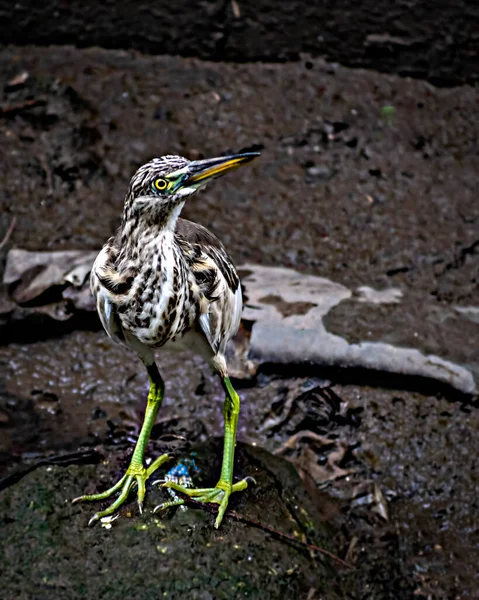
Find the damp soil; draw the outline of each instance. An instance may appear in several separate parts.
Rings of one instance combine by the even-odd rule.
[[[439,90],[427,83],[360,70],[351,70],[317,60],[280,64],[225,64],[96,49],[4,47],[0,59],[0,240],[15,220],[10,240],[0,250],[3,260],[10,245],[31,249],[97,249],[118,226],[125,189],[134,169],[153,156],[172,152],[198,158],[244,149],[261,149],[262,158],[197,195],[185,208],[185,216],[207,225],[223,240],[237,263],[253,262],[285,266],[331,278],[350,287],[400,288],[405,297],[396,311],[391,341],[405,344],[421,335],[430,351],[448,358],[448,338],[435,338],[434,319],[456,318],[456,307],[478,307],[479,209],[477,197],[479,94],[472,86]],[[336,532],[336,551],[356,568],[342,579],[349,598],[475,598],[479,584],[477,470],[479,414],[475,399],[454,399],[423,391],[390,389],[375,382],[322,381],[320,371],[283,377],[262,372],[254,382],[238,383],[242,399],[239,439],[277,453],[294,434],[307,429],[343,442],[348,449],[339,466],[352,474],[330,480],[320,497],[308,474],[308,462],[295,463]],[[0,468],[8,475],[46,456],[100,446],[113,452],[133,442],[140,426],[148,379],[135,356],[109,341],[99,328],[89,327],[51,338],[44,326],[35,342],[35,329],[0,348]],[[153,439],[202,442],[221,433],[221,387],[200,359],[164,354],[158,358],[167,383],[167,394]],[[353,340],[378,339],[388,333],[364,311],[351,311],[345,302],[328,316],[328,330]],[[349,419],[310,411],[295,400],[308,388],[331,384]],[[387,522],[356,498],[355,487],[376,482],[387,501]],[[453,334],[464,339],[462,354],[450,357],[465,363],[473,361],[479,324],[459,318]],[[318,465],[331,451],[327,445],[317,456]],[[74,551],[82,553],[80,536],[74,536]],[[415,332],[408,326],[414,313]]]

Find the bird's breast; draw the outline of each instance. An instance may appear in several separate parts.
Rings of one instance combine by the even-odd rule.
[[[153,251],[143,255],[129,291],[118,304],[117,309],[123,329],[131,333],[145,345],[159,347],[169,342],[174,342],[193,328],[197,317],[199,299],[190,285],[187,267],[180,252],[173,243],[169,244],[164,242]]]

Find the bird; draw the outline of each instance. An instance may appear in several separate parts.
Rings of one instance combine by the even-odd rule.
[[[104,492],[76,497],[73,502],[102,501],[118,495],[107,508],[94,514],[89,521],[89,525],[116,512],[136,488],[138,508],[141,515],[146,492],[146,482],[170,457],[164,453],[145,468],[145,450],[165,392],[165,384],[155,359],[155,349],[176,350],[189,349],[206,359],[221,379],[225,394],[223,407],[224,423],[223,459],[219,478],[214,488],[184,487],[173,481],[166,481],[163,485],[203,503],[214,503],[219,505],[214,527],[220,527],[231,494],[248,488],[248,477],[233,483],[233,467],[240,399],[230,380],[225,355],[226,346],[239,328],[243,303],[240,280],[234,265],[221,241],[204,226],[179,217],[186,201],[209,182],[257,158],[259,152],[243,152],[209,159],[189,160],[181,156],[168,155],[153,159],[139,168],[131,179],[125,198],[121,224],[116,234],[107,241],[96,258],[91,271],[90,286],[101,322],[109,337],[133,350],[143,362],[149,377],[149,390],[143,423],[128,467],[124,475],[111,487]],[[154,511],[185,502],[180,498],[156,507]]]

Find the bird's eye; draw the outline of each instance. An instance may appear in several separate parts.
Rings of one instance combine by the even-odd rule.
[[[159,178],[154,181],[154,186],[157,190],[162,191],[163,191],[168,187],[168,183],[165,179],[161,178]]]

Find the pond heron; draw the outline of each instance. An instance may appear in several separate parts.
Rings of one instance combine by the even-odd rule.
[[[144,420],[129,466],[121,479],[105,492],[76,498],[72,502],[103,500],[120,493],[110,506],[91,517],[89,524],[115,512],[126,500],[130,492],[136,487],[139,509],[142,513],[146,481],[169,457],[163,454],[145,468],[144,455],[151,431],[164,396],[165,385],[154,359],[155,348],[190,349],[206,358],[221,378],[226,395],[224,403],[224,446],[221,474],[215,487],[200,489],[183,487],[172,481],[163,484],[200,502],[217,503],[219,508],[214,527],[220,526],[231,493],[243,490],[248,486],[247,478],[233,484],[233,465],[240,400],[229,379],[225,357],[226,345],[239,329],[242,307],[241,285],[235,267],[221,242],[203,226],[179,217],[186,200],[208,182],[255,159],[260,153],[247,152],[212,159],[191,161],[179,156],[166,156],[156,158],[139,168],[131,180],[125,200],[122,223],[116,235],[108,240],[96,259],[91,272],[91,287],[102,324],[110,337],[136,351],[147,369],[150,384]],[[156,509],[184,502],[180,498],[175,502],[164,503]]]

